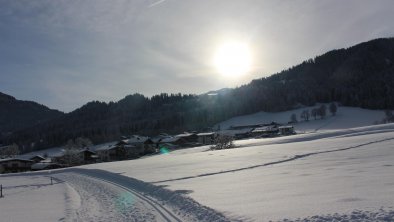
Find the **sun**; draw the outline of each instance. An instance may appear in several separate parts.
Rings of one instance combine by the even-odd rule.
[[[224,76],[233,78],[238,77],[245,74],[250,71],[251,67],[251,53],[249,48],[247,44],[240,42],[228,42],[219,46],[214,57],[214,64],[218,72]]]

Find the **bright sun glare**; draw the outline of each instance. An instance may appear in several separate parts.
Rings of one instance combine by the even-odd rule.
[[[229,42],[221,45],[217,50],[214,58],[214,62],[215,66],[219,73],[227,77],[237,77],[247,73],[251,67],[251,54],[248,45],[243,43],[237,42]]]

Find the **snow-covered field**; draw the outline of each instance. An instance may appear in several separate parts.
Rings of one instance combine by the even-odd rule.
[[[5,187],[5,197],[0,199],[0,221],[23,221],[27,217],[31,221],[196,221],[368,221],[394,221],[394,124],[386,124],[353,128],[339,127],[285,137],[236,141],[237,148],[228,150],[210,151],[208,146],[173,151],[168,154],[150,156],[134,160],[87,165],[77,168],[47,172],[1,175],[0,181]],[[331,126],[344,124],[339,115],[331,118]],[[52,175],[57,179],[54,185],[48,185],[48,175]]]
[[[271,139],[247,140],[236,142],[241,148],[219,151],[206,151],[207,147],[180,150],[169,154],[130,161],[84,166],[93,169],[103,169],[162,186],[174,191],[180,190],[187,191],[188,195],[198,202],[221,212],[231,219],[259,221],[305,218],[318,215],[319,221],[326,217],[329,222],[335,217],[343,219],[350,218],[356,219],[394,221],[394,200],[393,196],[394,186],[394,125],[390,124],[321,133],[314,133]]]
[[[79,196],[68,183],[62,183],[58,180],[54,180],[52,186],[48,172],[40,175],[29,175],[29,174],[14,176],[16,175],[0,175],[0,182],[3,186],[3,190],[4,198],[0,198],[0,221],[8,222],[31,221],[61,221],[70,216],[70,213],[75,209],[79,208],[80,204]]]

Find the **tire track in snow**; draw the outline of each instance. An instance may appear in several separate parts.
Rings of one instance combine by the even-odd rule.
[[[152,184],[159,183],[177,181],[191,179],[203,177],[216,175],[228,173],[232,173],[240,171],[248,170],[257,168],[262,167],[270,166],[279,164],[293,161],[311,156],[312,156],[329,153],[345,151],[348,150],[366,146],[387,141],[394,140],[394,137],[390,138],[388,138],[380,140],[374,141],[369,142],[349,147],[330,150],[315,152],[303,154],[296,155],[290,158],[280,160],[262,164],[245,167],[235,169],[227,170],[216,172],[201,174],[194,176],[190,176],[173,179],[164,180],[151,182]]]

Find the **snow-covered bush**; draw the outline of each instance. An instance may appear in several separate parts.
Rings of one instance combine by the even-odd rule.
[[[218,135],[214,140],[214,142],[212,146],[211,147],[212,150],[216,150],[225,149],[233,148],[234,146],[233,142],[234,138],[232,136],[224,135]]]

